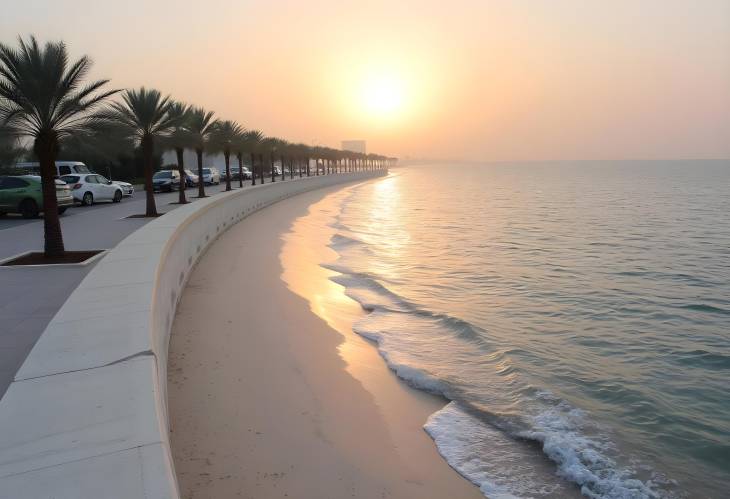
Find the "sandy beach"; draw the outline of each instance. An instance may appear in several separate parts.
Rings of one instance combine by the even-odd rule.
[[[447,465],[422,427],[429,415],[443,406],[443,400],[407,387],[390,372],[373,346],[349,330],[351,322],[363,313],[356,303],[346,298],[317,263],[332,257],[323,246],[328,236],[327,228],[297,225],[296,220],[310,208],[328,210],[326,195],[339,195],[341,186],[296,196],[253,215],[224,233],[198,263],[182,296],[173,327],[169,353],[169,407],[172,449],[183,498],[264,498],[285,497],[308,498],[378,497],[399,498],[483,498],[479,490]]]

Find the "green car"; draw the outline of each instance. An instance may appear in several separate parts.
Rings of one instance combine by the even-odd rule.
[[[9,213],[20,213],[25,218],[35,218],[43,209],[43,202],[40,176],[28,175],[21,176],[0,176],[0,216]],[[68,206],[72,206],[74,203],[69,186],[63,181],[55,179],[59,215],[64,213]]]

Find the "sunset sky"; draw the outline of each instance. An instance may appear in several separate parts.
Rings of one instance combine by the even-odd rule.
[[[87,53],[95,62],[92,77],[111,79],[116,88],[151,86],[184,101],[201,105],[251,128],[294,141],[338,147],[342,139],[367,139],[369,151],[400,156],[480,160],[673,158],[730,158],[730,0],[606,0],[382,1],[195,1],[3,0],[0,9],[0,42],[14,44],[17,35],[36,34],[42,41],[64,39],[74,57]]]

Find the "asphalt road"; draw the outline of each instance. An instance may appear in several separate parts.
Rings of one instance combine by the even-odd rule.
[[[0,267],[0,398],[5,393],[15,374],[47,325],[67,298],[94,265],[85,266],[11,267]],[[68,209],[61,217],[65,248],[71,250],[110,249],[117,245],[123,238],[151,220],[143,218],[126,219],[131,215],[145,213],[145,198],[144,191],[139,190],[133,198],[124,198],[120,204],[101,203],[88,207],[76,206]],[[0,260],[28,251],[38,251],[43,249],[43,219],[27,220],[15,215],[0,216]],[[157,209],[161,214],[177,207],[178,192],[156,194]],[[206,194],[213,195],[224,191],[224,185],[206,187]],[[197,188],[187,190],[188,199],[194,202],[197,195]]]

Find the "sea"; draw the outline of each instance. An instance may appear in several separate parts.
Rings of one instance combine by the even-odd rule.
[[[491,499],[558,498],[577,492],[589,498],[730,498],[730,161],[687,161],[551,162],[422,165],[393,168],[387,176],[352,187],[342,196],[329,245],[339,257],[325,266],[336,273],[332,279],[368,312],[354,326],[355,331],[375,343],[387,365],[409,386],[445,397],[446,405],[423,423],[443,458]]]

